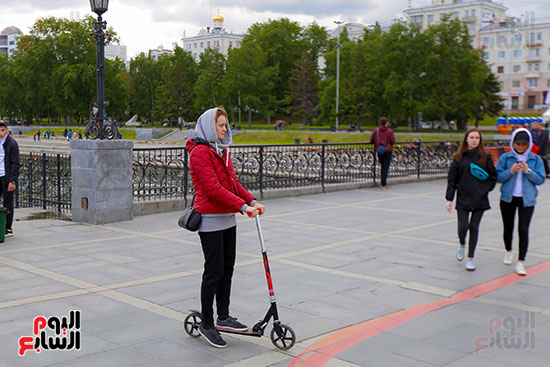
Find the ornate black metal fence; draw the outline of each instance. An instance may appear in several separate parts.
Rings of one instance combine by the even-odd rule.
[[[39,153],[34,153],[21,153],[20,159],[21,165],[19,179],[16,185],[15,198],[15,207],[41,207],[44,209],[53,209],[59,211],[71,211],[71,172],[70,155]]]
[[[188,167],[188,152],[183,148],[149,148],[147,149],[134,149],[133,154],[133,179],[134,201],[152,201],[182,198],[186,198],[187,194],[192,192],[192,188],[190,175]]]
[[[247,189],[263,191],[276,189],[319,186],[324,189],[328,185],[341,183],[370,182],[376,186],[380,176],[380,168],[373,144],[357,143],[355,144],[313,144],[291,145],[247,145],[235,146],[230,149],[232,161],[240,181]],[[184,199],[193,194],[192,180],[189,173],[188,154],[186,150],[182,148],[164,148],[134,149],[134,175],[133,180],[135,201],[152,201],[166,199]],[[388,178],[419,178],[446,174],[453,154],[457,151],[459,142],[440,141],[442,142],[398,143],[394,146],[392,163]],[[489,145],[498,143],[485,142]]]

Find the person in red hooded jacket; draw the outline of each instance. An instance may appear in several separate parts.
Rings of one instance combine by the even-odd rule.
[[[247,213],[252,217],[265,212],[265,208],[241,185],[235,173],[228,149],[232,143],[232,136],[225,109],[221,106],[207,110],[199,117],[195,130],[197,136],[187,142],[186,147],[190,155],[190,171],[195,191],[194,209],[203,215],[198,231],[205,260],[201,286],[201,304],[202,322],[198,330],[213,347],[223,348],[228,345],[222,338],[218,330],[245,331],[249,329],[229,314],[231,283],[236,255],[236,212]],[[213,302],[215,297],[218,318],[214,324]]]
[[[373,131],[369,142],[375,144],[375,148],[381,167],[381,190],[387,190],[391,188],[387,184],[387,178],[392,158],[392,154],[393,146],[396,142],[393,130],[388,127],[388,122],[387,118],[383,117],[379,119],[379,127]]]

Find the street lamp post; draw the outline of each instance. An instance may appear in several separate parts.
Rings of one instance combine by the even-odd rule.
[[[516,29],[515,29],[518,19],[518,18],[512,16],[510,23],[510,38],[511,36],[510,45],[511,45],[509,58],[508,73],[507,88],[508,92],[507,111],[507,124],[510,124],[510,115],[512,104],[512,93],[511,91],[512,87],[512,81],[513,77],[512,70],[513,66],[512,65],[512,60],[514,56],[515,48],[515,37]],[[519,100],[519,94],[518,97]]]
[[[96,42],[97,51],[96,66],[97,92],[97,103],[98,111],[96,115],[97,130],[97,136],[100,140],[106,138],[104,128],[104,124],[106,116],[105,107],[105,62],[104,55],[105,35],[106,23],[102,18],[102,14],[108,10],[108,6],[109,0],[90,0],[91,10],[98,15],[97,21],[94,21],[94,35]]]
[[[338,27],[337,30],[338,30],[337,43],[337,57],[336,78],[336,116],[335,118],[336,130],[338,130],[339,123],[338,119],[339,111],[339,79],[340,57],[340,25],[344,22],[340,21],[334,21],[335,25],[336,23]]]

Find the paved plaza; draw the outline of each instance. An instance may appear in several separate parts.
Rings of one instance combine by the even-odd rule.
[[[201,338],[187,336],[181,322],[191,309],[199,308],[199,291],[203,260],[198,235],[177,228],[178,212],[135,217],[132,221],[103,225],[90,225],[50,219],[17,221],[14,225],[15,236],[0,245],[0,367],[51,366],[67,367],[100,366],[132,367],[205,366],[258,367],[266,366],[399,367],[449,366],[454,367],[549,366],[550,351],[550,184],[542,186],[532,224],[527,277],[515,276],[512,266],[503,265],[502,225],[498,208],[499,185],[491,195],[492,208],[483,218],[476,260],[477,271],[468,273],[453,255],[457,244],[456,215],[444,211],[445,180],[396,185],[387,191],[372,188],[264,201],[268,212],[261,218],[281,320],[295,330],[298,343],[288,351],[277,350],[269,340],[270,325],[264,338],[223,335],[230,347],[216,350]],[[255,221],[238,215],[238,255],[233,285],[231,313],[250,326],[264,316],[269,304]],[[23,357],[18,355],[18,338],[33,335],[33,321],[36,316],[67,317],[72,309],[81,311],[81,346],[79,350],[28,350]]]

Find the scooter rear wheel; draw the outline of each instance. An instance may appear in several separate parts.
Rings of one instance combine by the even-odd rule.
[[[184,328],[187,334],[193,337],[198,337],[201,335],[198,330],[200,325],[202,321],[202,315],[197,312],[193,312],[186,316],[184,320]]]
[[[296,338],[295,334],[292,328],[284,324],[279,324],[274,326],[271,331],[270,336],[273,345],[279,349],[283,350],[287,350],[291,348],[295,344]]]

